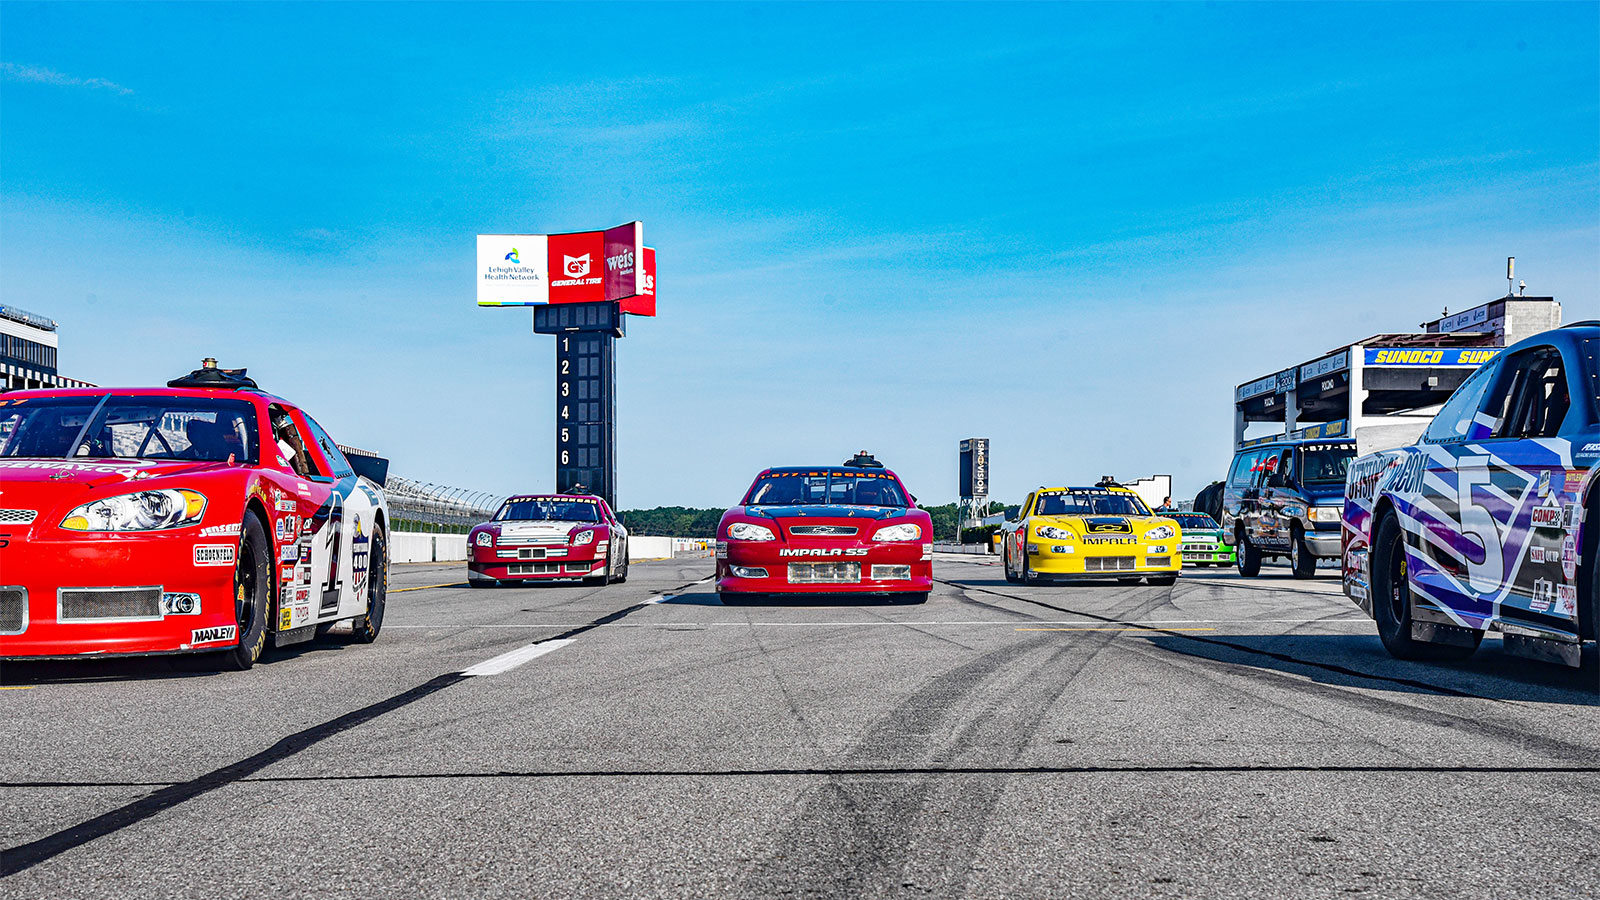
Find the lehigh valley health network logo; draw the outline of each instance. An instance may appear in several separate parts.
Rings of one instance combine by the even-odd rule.
[[[591,265],[591,254],[587,253],[576,257],[563,255],[565,275],[569,278],[582,278],[589,275]]]
[[[517,248],[512,248],[510,252],[505,255],[504,259],[513,263],[514,264],[520,264],[520,260],[518,256],[518,252]]]

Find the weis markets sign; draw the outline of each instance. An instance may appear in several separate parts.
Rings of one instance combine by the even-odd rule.
[[[620,302],[624,314],[655,315],[653,251],[642,245],[642,223],[634,222],[601,231],[543,235],[479,235],[477,241],[477,301],[479,306],[522,306],[609,301]]]

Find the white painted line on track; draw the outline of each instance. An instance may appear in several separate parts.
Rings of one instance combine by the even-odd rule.
[[[557,639],[524,646],[476,664],[462,671],[462,675],[468,677],[495,675],[514,669],[532,660],[573,643],[573,639]]]

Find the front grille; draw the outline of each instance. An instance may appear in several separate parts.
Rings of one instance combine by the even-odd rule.
[[[511,565],[507,567],[508,574],[515,575],[534,575],[559,574],[561,570],[561,563],[529,563],[527,564]]]
[[[114,619],[160,619],[161,587],[128,587],[124,588],[62,588],[58,592],[59,608],[58,618],[62,621]]]
[[[38,513],[34,510],[14,509],[0,509],[0,524],[31,524],[35,519]]]
[[[804,525],[790,527],[789,532],[794,535],[803,536],[830,536],[843,537],[856,535],[858,531],[857,527],[830,525]]]
[[[588,574],[592,564],[588,563],[570,563],[565,567],[568,574]]]
[[[1135,556],[1088,556],[1084,558],[1085,566],[1085,571],[1125,571],[1135,569]]]
[[[876,581],[891,580],[910,580],[910,565],[872,565],[870,568],[871,578]]]
[[[816,584],[821,583],[832,584],[859,583],[861,579],[860,562],[838,562],[836,563],[796,563],[788,565],[788,582],[792,584]]]
[[[0,588],[0,634],[20,634],[27,628],[27,592],[25,588],[17,587]]]
[[[565,556],[567,552],[566,548],[520,547],[515,548],[495,550],[497,558],[526,560]]]
[[[561,546],[567,543],[567,534],[553,534],[544,536],[509,536],[503,535],[499,536],[496,542],[498,546],[513,546],[547,544]]]
[[[1213,544],[1184,544],[1181,549],[1185,552],[1214,552],[1217,546]]]
[[[1167,567],[1171,565],[1171,556],[1151,556],[1146,558],[1146,565],[1153,567]]]

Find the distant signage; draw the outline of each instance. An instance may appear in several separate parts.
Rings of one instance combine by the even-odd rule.
[[[1296,377],[1296,370],[1291,369],[1278,373],[1275,388],[1275,394],[1286,394],[1296,389],[1297,384]]]
[[[1438,331],[1446,333],[1470,329],[1475,326],[1486,325],[1489,321],[1489,304],[1485,304],[1462,313],[1440,319],[1438,325]]]
[[[641,253],[640,271],[637,279],[636,292],[633,296],[623,297],[619,300],[623,313],[645,316],[656,316],[656,293],[655,289],[656,269],[656,252],[654,248],[644,247]]]
[[[649,300],[624,305],[624,313],[646,308],[652,311],[634,313],[653,316],[654,298],[653,272],[650,276],[648,296],[642,288],[648,267],[640,222],[631,222],[608,230],[547,235],[525,234],[478,235],[477,242],[477,301],[479,306],[529,306],[623,300],[647,295]]]
[[[1274,392],[1278,383],[1278,375],[1272,375],[1238,387],[1236,393],[1236,401],[1243,401],[1262,394]]]
[[[1348,367],[1349,361],[1349,350],[1344,350],[1300,367],[1300,379],[1302,383],[1311,381],[1324,375],[1340,371]]]
[[[964,498],[983,498],[988,496],[989,464],[989,439],[981,438],[961,440],[959,448],[960,458],[960,474],[959,497]]]
[[[1397,348],[1369,347],[1364,350],[1364,361],[1366,366],[1476,366],[1492,360],[1501,352],[1501,348]]]
[[[1242,448],[1283,441],[1347,438],[1349,434],[1349,420],[1338,420],[1333,422],[1321,423],[1282,434],[1269,435],[1239,442],[1238,446]]]

